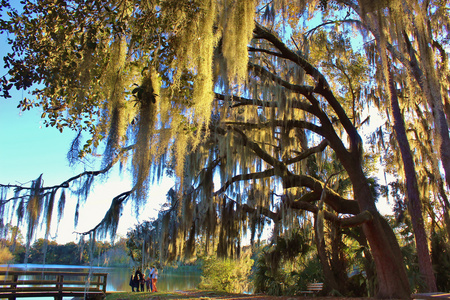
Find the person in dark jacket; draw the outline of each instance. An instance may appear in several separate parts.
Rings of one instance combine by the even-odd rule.
[[[141,280],[143,277],[141,272],[138,268],[138,270],[136,270],[133,281],[133,285],[136,289],[136,292],[139,292],[140,290],[140,284]],[[143,289],[142,291],[144,291]]]
[[[138,292],[139,290],[139,281],[137,276],[136,274],[132,275],[134,274],[131,275],[129,286],[130,285],[132,289],[132,292],[135,292],[135,288],[136,288]],[[136,272],[137,274],[137,271]]]
[[[145,292],[145,278],[142,272],[139,269],[139,273],[138,276],[140,288],[141,292]]]

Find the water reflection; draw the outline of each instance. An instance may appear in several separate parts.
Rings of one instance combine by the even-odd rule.
[[[179,269],[175,269],[159,270],[159,276],[157,284],[158,291],[162,292],[171,291],[192,289],[197,287],[200,282],[200,271],[196,270],[186,270],[184,267]],[[93,272],[108,273],[107,282],[107,291],[131,291],[131,287],[129,285],[130,278],[132,274],[132,269],[125,267],[113,267],[109,268],[93,267]],[[37,270],[59,271],[57,270],[72,271],[76,271],[85,272],[90,270],[85,266],[53,265],[48,265],[30,264],[26,265],[22,264],[16,264],[12,265],[0,265],[0,270],[28,270],[32,271]]]

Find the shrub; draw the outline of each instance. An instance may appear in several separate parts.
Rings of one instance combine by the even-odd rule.
[[[12,261],[14,257],[11,253],[8,248],[0,246],[0,264],[5,264]]]
[[[202,264],[202,271],[203,273],[199,287],[203,289],[218,291],[223,291],[231,293],[241,293],[248,290],[249,286],[249,275],[253,262],[248,255],[246,255],[239,259],[226,259],[214,257],[205,258]]]

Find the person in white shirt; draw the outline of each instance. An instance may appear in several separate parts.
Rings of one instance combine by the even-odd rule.
[[[152,265],[149,271],[149,275],[148,277],[150,288],[150,292],[153,292],[153,286],[152,282],[153,274],[155,270],[155,266]]]
[[[157,292],[157,288],[156,285],[158,277],[158,272],[157,268],[154,268],[154,270],[152,274],[152,292]]]

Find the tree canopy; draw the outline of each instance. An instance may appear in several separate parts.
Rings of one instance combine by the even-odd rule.
[[[1,78],[3,96],[8,98],[11,88],[32,89],[32,97],[19,100],[19,109],[41,109],[45,125],[76,132],[69,157],[73,161],[101,153],[100,168],[79,174],[53,187],[45,187],[40,176],[30,187],[2,184],[2,214],[9,219],[16,215],[28,224],[27,240],[32,240],[37,226],[44,221],[48,233],[53,213],[62,213],[66,197],[64,191],[76,181],[82,182],[77,192],[85,198],[96,176],[105,175],[116,165],[132,167],[133,187],[113,199],[103,221],[87,233],[94,238],[114,235],[124,202],[132,198],[137,208],[145,204],[151,183],[169,173],[177,178],[177,187],[168,193],[168,206],[142,231],[149,251],[165,261],[194,255],[198,238],[208,250],[223,256],[239,255],[243,235],[249,230],[252,242],[269,221],[274,226],[272,242],[276,243],[297,230],[313,232],[328,291],[344,289],[342,272],[336,264],[343,249],[330,241],[343,239],[344,235],[358,242],[374,265],[367,264],[366,273],[377,278],[377,296],[383,298],[408,298],[411,291],[398,239],[386,219],[377,211],[376,202],[381,193],[388,197],[389,188],[380,189],[375,179],[378,161],[382,161],[386,172],[396,176],[390,190],[396,200],[397,216],[409,218],[413,225],[421,274],[429,291],[437,290],[429,250],[429,236],[443,229],[450,233],[448,190],[450,179],[448,115],[448,45],[449,7],[445,1],[257,1],[169,0],[121,1],[24,1],[21,13],[2,0],[1,32],[10,33],[12,51],[4,59],[8,74]],[[377,112],[386,121],[374,130],[370,123]],[[365,144],[361,135],[374,131]],[[7,192],[15,188],[13,197]]]

